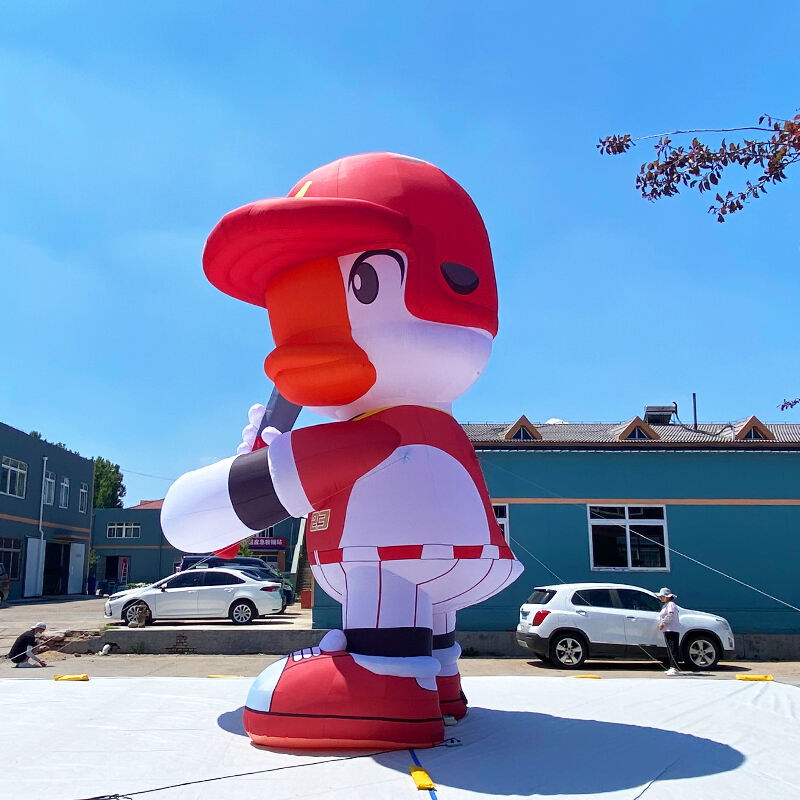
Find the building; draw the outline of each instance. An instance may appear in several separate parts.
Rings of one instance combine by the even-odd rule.
[[[92,536],[93,572],[98,582],[107,581],[120,585],[131,583],[151,583],[172,573],[177,569],[183,553],[173,548],[165,537],[160,524],[162,500],[145,500],[135,506],[123,509],[95,509]],[[292,555],[300,527],[299,520],[288,520],[264,532],[263,536],[253,537],[248,544],[253,553],[282,571],[290,569]]]
[[[92,571],[98,583],[107,582],[117,585],[132,583],[151,583],[174,572],[180,561],[182,554],[171,546],[164,536],[160,524],[161,500],[142,502],[130,508],[99,508],[94,511],[92,542]]]
[[[9,599],[84,593],[92,515],[93,479],[93,461],[0,422],[0,557],[11,577]]]
[[[800,608],[800,424],[764,424],[753,416],[738,423],[686,426],[673,421],[673,406],[649,408],[645,415],[617,424],[566,424],[559,420],[534,425],[524,416],[513,423],[463,425],[475,446],[499,522],[526,572],[501,594],[458,613],[457,625],[460,630],[504,631],[516,627],[519,607],[537,584],[590,581],[630,583],[654,590],[667,585],[680,596],[681,605],[724,615],[739,634],[800,634],[800,613],[737,582],[741,581]],[[316,588],[314,627],[334,627],[340,624],[339,606]]]

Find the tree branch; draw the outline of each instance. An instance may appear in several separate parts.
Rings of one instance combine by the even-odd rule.
[[[617,155],[628,151],[638,141],[655,139],[656,159],[641,166],[635,182],[643,198],[651,201],[679,194],[681,188],[697,189],[701,194],[717,186],[724,171],[735,164],[746,169],[756,165],[762,172],[754,181],[747,180],[744,188],[736,192],[716,193],[716,203],[709,207],[709,213],[716,214],[718,222],[724,222],[727,216],[743,209],[745,204],[767,192],[767,186],[782,182],[786,177],[785,170],[800,160],[800,113],[789,121],[762,114],[755,126],[677,130],[672,132],[642,136],[634,140],[629,134],[613,135],[602,138],[597,146],[602,154]],[[733,131],[759,131],[772,135],[726,144],[725,138],[715,149],[693,137],[689,145],[673,145],[671,137],[705,132],[723,133]]]

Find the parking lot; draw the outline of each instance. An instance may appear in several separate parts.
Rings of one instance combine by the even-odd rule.
[[[106,598],[92,597],[79,597],[74,599],[4,604],[0,610],[0,654],[6,654],[18,635],[40,621],[45,621],[49,632],[81,631],[99,632],[111,623],[103,617]],[[251,628],[290,629],[298,628],[306,629],[311,627],[311,609],[302,609],[297,602],[282,614],[258,619],[249,624]],[[152,628],[163,629],[197,629],[227,630],[234,626],[228,619],[221,620],[156,621]]]

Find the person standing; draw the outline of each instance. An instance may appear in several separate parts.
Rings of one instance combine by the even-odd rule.
[[[46,624],[43,622],[39,622],[30,629],[19,636],[13,644],[9,653],[9,659],[13,662],[15,667],[31,664],[33,662],[40,667],[45,667],[46,663],[38,658],[33,651],[40,649],[36,646],[36,640],[40,637],[46,629]]]
[[[659,591],[659,598],[663,605],[659,615],[658,629],[664,634],[670,665],[665,674],[672,676],[681,674],[678,666],[680,630],[678,609],[674,601],[676,597],[666,586]]]

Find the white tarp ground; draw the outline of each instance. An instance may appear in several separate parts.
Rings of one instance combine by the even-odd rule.
[[[462,746],[415,751],[435,782],[439,800],[485,796],[566,798],[603,797],[677,800],[775,796],[787,800],[800,799],[800,689],[776,683],[717,681],[700,678],[577,680],[573,678],[486,677],[465,679],[464,686],[472,707],[467,719],[446,731],[462,740]],[[282,800],[286,798],[427,798],[429,793],[416,790],[408,770],[412,762],[408,751],[328,763],[342,753],[319,755],[276,753],[251,746],[241,726],[241,708],[251,679],[118,678],[74,682],[0,680],[2,796],[73,800],[117,793],[123,795],[164,786],[289,765],[308,765],[270,773],[195,784],[132,797],[137,800]]]

